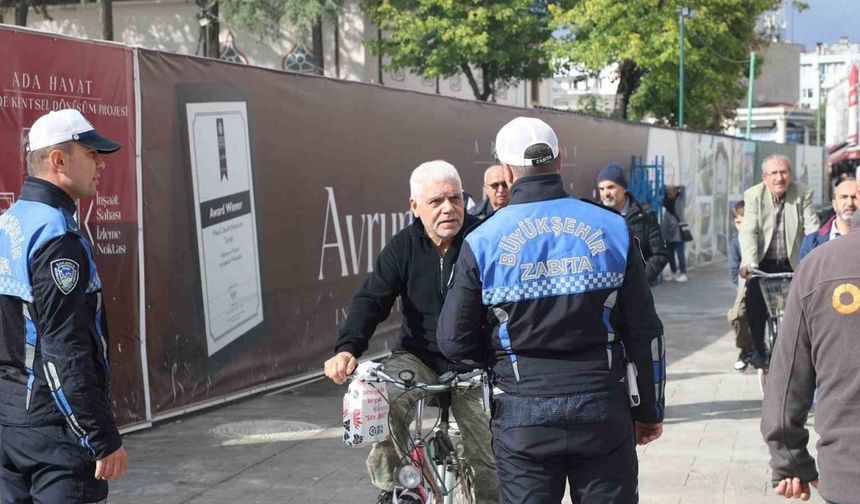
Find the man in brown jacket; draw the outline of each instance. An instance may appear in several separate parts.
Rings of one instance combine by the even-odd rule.
[[[860,323],[860,261],[856,261],[860,247],[860,218],[854,220],[851,230],[839,240],[831,240],[812,251],[801,264],[792,282],[784,317],[773,355],[763,403],[761,430],[771,452],[772,479],[778,495],[808,500],[811,485],[816,487],[823,498],[832,503],[858,502],[860,491],[860,466],[857,462],[857,450],[860,445],[860,376],[856,371],[860,365],[860,342],[858,338]],[[816,387],[818,391],[814,426],[821,439],[817,444],[818,467],[807,449],[808,432],[804,427]]]

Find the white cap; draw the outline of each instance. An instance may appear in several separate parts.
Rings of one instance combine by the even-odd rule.
[[[515,166],[531,166],[540,164],[557,158],[559,153],[558,140],[555,133],[549,125],[540,119],[529,117],[517,117],[502,127],[497,134],[495,144],[496,157],[499,162]],[[537,144],[547,144],[552,152],[552,157],[547,156],[536,158],[526,157],[525,150]]]
[[[30,129],[26,149],[29,152],[69,141],[75,141],[103,153],[109,153],[118,150],[122,145],[98,134],[92,124],[76,109],[62,109],[64,110],[53,111],[40,117],[35,121]]]

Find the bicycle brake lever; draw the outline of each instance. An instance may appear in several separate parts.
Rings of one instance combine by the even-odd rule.
[[[448,371],[441,375],[438,379],[440,384],[447,384],[455,380],[458,376],[456,372],[452,371]]]

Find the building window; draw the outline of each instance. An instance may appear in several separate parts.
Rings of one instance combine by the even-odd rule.
[[[296,45],[292,51],[285,57],[282,63],[283,68],[294,72],[307,73],[312,73],[317,67],[313,54],[308,51],[303,45]]]
[[[230,61],[236,63],[248,64],[248,59],[236,46],[234,34],[228,30],[226,37],[220,56],[222,60]]]

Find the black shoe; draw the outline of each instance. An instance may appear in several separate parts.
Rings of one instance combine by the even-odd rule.
[[[758,369],[764,369],[767,365],[767,359],[763,352],[756,350],[754,350],[749,359],[749,364]]]
[[[381,491],[375,504],[392,504],[393,500],[393,493],[390,491]]]

